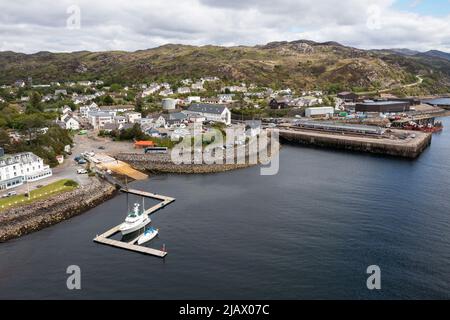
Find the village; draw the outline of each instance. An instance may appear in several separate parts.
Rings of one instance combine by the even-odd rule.
[[[121,152],[141,154],[148,153],[160,154],[167,153],[177,142],[192,134],[195,125],[201,124],[205,132],[214,129],[232,128],[244,133],[235,140],[235,145],[244,145],[248,138],[258,136],[262,130],[291,126],[304,130],[310,129],[344,134],[356,127],[359,134],[370,132],[371,128],[394,128],[430,132],[442,131],[440,123],[435,121],[436,117],[443,114],[448,106],[433,104],[433,100],[416,98],[399,98],[391,94],[381,93],[367,97],[352,92],[330,93],[318,90],[296,92],[288,88],[279,90],[243,83],[230,85],[217,77],[204,77],[197,80],[187,79],[174,83],[163,82],[126,86],[115,84],[106,85],[101,80],[43,84],[33,84],[31,77],[28,81],[18,80],[14,84],[0,86],[0,105],[18,118],[44,115],[43,121],[35,121],[22,126],[12,123],[3,133],[9,137],[1,150],[0,187],[3,197],[15,196],[17,192],[9,189],[16,189],[26,193],[23,184],[31,182],[41,186],[40,180],[52,181],[53,170],[59,178],[70,178],[82,184],[88,181],[79,177],[92,171],[85,154],[106,156],[114,162],[114,156]],[[31,152],[4,154],[8,146],[32,141],[41,135],[45,135],[53,125],[70,134],[72,140],[55,158],[52,168],[43,163],[43,159]]]

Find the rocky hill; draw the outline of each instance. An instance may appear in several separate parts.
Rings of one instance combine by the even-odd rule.
[[[159,80],[174,81],[186,78],[199,78],[203,76],[218,76],[226,82],[245,81],[276,88],[286,86],[294,88],[310,89],[319,88],[326,89],[330,87],[337,89],[366,88],[388,88],[414,82],[417,74],[427,77],[433,82],[432,88],[439,88],[443,91],[450,83],[450,61],[438,57],[414,55],[405,55],[391,51],[368,51],[345,46],[335,42],[318,43],[306,40],[290,42],[275,42],[253,47],[245,46],[230,47],[208,46],[167,45],[152,49],[133,52],[122,51],[57,53],[41,52],[31,55],[9,52],[0,52],[0,84],[11,84],[16,80],[32,77],[34,83],[74,80],[101,79],[107,82],[130,83]]]

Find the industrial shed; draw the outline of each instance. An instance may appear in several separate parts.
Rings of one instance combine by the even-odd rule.
[[[374,102],[356,103],[355,112],[363,112],[368,113],[366,112],[388,113],[403,112],[410,111],[410,107],[411,105],[409,101],[378,101]]]

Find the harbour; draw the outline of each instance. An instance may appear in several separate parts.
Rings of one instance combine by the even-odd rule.
[[[161,258],[163,258],[167,255],[167,251],[154,249],[146,247],[140,245],[136,245],[141,236],[140,235],[127,242],[116,240],[110,239],[111,237],[120,232],[121,223],[100,235],[94,238],[94,242],[106,245],[131,251]],[[120,190],[125,193],[136,195],[145,199],[145,198],[154,199],[162,201],[162,202],[148,209],[143,208],[144,212],[142,213],[146,216],[150,216],[159,210],[163,208],[171,203],[175,201],[175,199],[170,197],[155,194],[139,190],[129,189],[127,188]]]
[[[324,129],[307,129],[297,126],[285,126],[279,130],[280,138],[291,143],[338,149],[351,151],[364,152],[397,157],[414,159],[420,156],[424,150],[430,146],[432,139],[432,134],[423,132],[396,130],[383,131],[383,133],[368,133],[363,130],[376,130],[376,127],[360,126],[344,126],[342,125],[332,131]],[[341,128],[354,128],[356,132],[346,132]]]
[[[153,299],[182,299],[188,295],[192,299],[391,299],[448,298],[450,234],[449,203],[441,195],[449,193],[450,165],[444,160],[450,156],[450,133],[446,130],[433,138],[433,144],[415,161],[361,153],[350,155],[346,152],[286,145],[280,151],[280,173],[272,177],[260,177],[258,167],[223,173],[204,175],[152,175],[151,179],[130,183],[130,189],[172,196],[176,201],[152,217],[152,222],[162,230],[160,237],[153,240],[151,247],[161,248],[165,243],[169,254],[163,259],[94,243],[92,239],[100,232],[123,221],[127,194],[122,193],[83,214],[40,231],[3,244],[0,248],[0,297],[8,298]],[[367,265],[378,264],[383,271],[383,290],[375,293],[367,290],[365,285]],[[75,292],[66,289],[66,267],[78,264],[82,271],[82,291]],[[140,202],[137,194],[132,200]],[[450,125],[448,117],[443,125]]]

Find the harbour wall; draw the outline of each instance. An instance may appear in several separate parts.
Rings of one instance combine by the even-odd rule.
[[[194,174],[207,174],[223,172],[251,167],[259,164],[262,162],[258,161],[256,163],[249,161],[250,156],[255,156],[255,154],[250,154],[248,150],[254,150],[247,145],[245,157],[245,163],[238,163],[236,158],[231,159],[231,161],[227,161],[226,157],[223,158],[223,164],[197,164],[193,163],[187,164],[175,164],[172,160],[170,154],[148,154],[122,153],[115,155],[115,159],[131,164],[136,170],[147,171],[154,173]],[[272,145],[269,142],[262,151],[257,151],[256,158],[259,159],[259,155],[266,152],[269,158],[280,150],[280,146],[277,142]]]
[[[419,132],[414,132],[416,138],[407,141],[399,140],[391,140],[387,138],[365,137],[358,136],[356,137],[345,135],[324,134],[319,132],[305,131],[280,130],[279,134],[281,139],[290,143],[314,146],[320,147],[362,152],[414,159],[418,157],[424,150],[430,146],[432,138],[432,134]]]
[[[92,183],[86,186],[82,186],[72,191],[64,193],[42,200],[37,201],[31,204],[14,208],[0,212],[0,242],[4,242],[37,231],[73,217],[82,213],[113,197],[116,193],[117,189],[109,183],[94,177]]]

